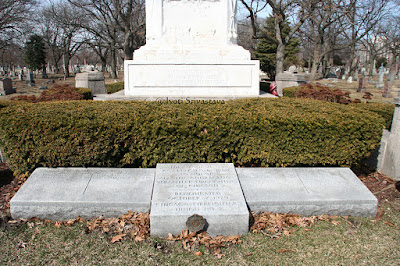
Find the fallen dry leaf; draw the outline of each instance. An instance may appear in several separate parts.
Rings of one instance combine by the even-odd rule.
[[[336,226],[340,224],[342,222],[337,220],[332,220],[331,223]]]
[[[385,223],[392,227],[398,227],[396,225],[386,220]]]
[[[219,259],[223,259],[221,258],[225,256],[224,254],[216,253],[213,255]]]
[[[194,253],[196,256],[200,256],[204,254],[200,251],[198,251]]]
[[[57,221],[57,223],[56,221],[54,225],[58,230],[61,226],[61,223]]]
[[[376,216],[376,220],[381,220],[382,216],[384,215],[384,211],[381,209],[379,209]]]
[[[121,241],[123,238],[124,236],[125,238],[126,234],[122,234],[114,236],[111,240],[111,243],[113,243]]]
[[[145,240],[145,239],[139,236],[137,236],[133,239],[137,242],[141,242]]]
[[[295,252],[295,250],[285,249],[281,249],[277,251],[282,253],[285,252]]]

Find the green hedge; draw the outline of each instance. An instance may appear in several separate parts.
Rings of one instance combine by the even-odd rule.
[[[92,92],[89,88],[76,88],[79,92],[80,93],[83,95],[83,99],[86,100],[91,100],[93,99]]]
[[[373,103],[370,102],[366,103],[356,103],[352,104],[354,107],[374,112],[381,116],[385,119],[385,128],[389,130],[392,122],[395,107],[394,104],[382,103]],[[285,88],[283,89],[283,93],[284,97],[292,98],[296,98],[296,93],[300,90],[305,88],[301,86],[293,86],[295,87],[291,87]]]
[[[349,105],[342,105],[304,99],[252,99],[229,101],[224,104],[200,103],[120,102],[78,101],[62,102],[49,102],[11,106],[0,109],[0,144],[11,168],[18,173],[29,172],[40,166],[55,167],[83,166],[114,167],[154,167],[157,163],[188,162],[231,162],[238,166],[329,166],[346,166],[351,165],[368,156],[379,143],[385,120],[375,113]]]
[[[301,89],[303,88],[300,86],[295,86],[293,87],[288,87],[283,89],[283,96],[285,97],[292,98],[296,98],[296,92],[300,90]]]
[[[383,103],[372,103],[368,103],[352,104],[354,107],[370,111],[375,113],[381,116],[385,119],[385,127],[386,129],[390,129],[392,122],[395,108],[395,104]]]
[[[118,82],[116,83],[110,84],[106,84],[106,88],[107,94],[110,94],[115,93],[124,89],[124,82]]]

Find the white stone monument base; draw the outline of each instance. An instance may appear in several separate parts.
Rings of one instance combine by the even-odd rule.
[[[171,96],[205,96],[222,97],[226,96],[235,97],[259,97],[259,61],[255,60],[235,60],[220,63],[216,62],[176,63],[157,61],[125,60],[125,95],[130,96],[158,96],[162,97]]]

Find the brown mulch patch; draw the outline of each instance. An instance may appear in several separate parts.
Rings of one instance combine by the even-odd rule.
[[[398,211],[400,211],[400,192],[396,188],[396,183],[400,182],[400,181],[396,181],[378,172],[373,172],[373,173],[357,175],[360,179],[368,188],[375,196],[378,200],[378,207],[381,207],[384,203],[388,203]]]
[[[25,181],[27,177],[23,176],[16,178],[13,175],[13,173],[6,163],[0,163],[0,214],[3,213],[9,214],[9,210],[10,206],[9,204],[11,199],[22,185]]]

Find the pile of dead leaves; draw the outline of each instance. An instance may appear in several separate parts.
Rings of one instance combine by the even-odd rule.
[[[289,214],[282,214],[269,212],[269,213],[262,212],[254,216],[254,223],[250,230],[254,233],[261,233],[269,236],[272,238],[278,238],[283,235],[288,236],[295,231],[294,226],[303,228],[311,226],[316,222],[321,220],[331,222],[336,225],[340,223],[340,221],[336,221],[340,217],[336,216],[323,215],[319,216],[303,217],[299,215]]]
[[[151,235],[149,230],[150,226],[149,214],[145,213],[130,212],[128,213],[116,218],[105,218],[101,216],[95,219],[87,220],[80,217],[63,222],[57,221],[45,220],[34,218],[27,220],[23,219],[15,220],[9,220],[7,224],[13,225],[17,225],[25,223],[31,228],[36,228],[35,234],[39,229],[34,225],[47,224],[53,224],[58,230],[62,226],[71,226],[77,223],[85,223],[85,232],[88,234],[96,230],[98,230],[106,234],[111,236],[111,243],[118,242],[129,236],[134,240],[139,242],[144,240]]]
[[[86,228],[87,233],[97,229],[102,230],[104,233],[112,235],[111,243],[119,242],[123,239],[128,236],[134,240],[138,242],[142,241],[150,236],[150,221],[149,214],[145,213],[130,212],[117,218],[107,218],[99,217],[86,222],[87,227]]]
[[[221,258],[225,255],[221,253],[221,248],[226,246],[228,243],[234,244],[238,244],[242,243],[241,236],[236,235],[234,236],[221,236],[213,237],[209,236],[207,232],[189,232],[189,230],[182,230],[180,235],[174,237],[171,233],[166,240],[177,241],[181,241],[184,249],[188,251],[194,252],[198,256],[202,255],[202,251],[198,251],[200,245],[201,245],[207,248],[209,252],[213,253],[216,257]]]

